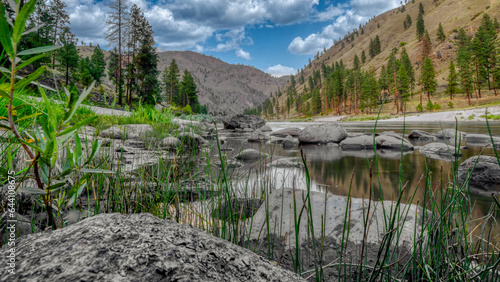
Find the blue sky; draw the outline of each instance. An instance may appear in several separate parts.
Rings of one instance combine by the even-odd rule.
[[[217,57],[229,63],[250,65],[277,76],[296,73],[318,51],[331,46],[334,41],[359,25],[365,23],[372,17],[399,5],[400,0],[128,0],[129,7],[135,4],[139,6],[153,27],[156,45],[161,51],[176,50],[190,50]],[[66,0],[67,11],[70,16],[72,30],[80,41],[89,42],[108,48],[105,38],[105,22],[111,0]]]

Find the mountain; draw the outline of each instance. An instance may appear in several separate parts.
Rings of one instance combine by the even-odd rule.
[[[210,112],[217,113],[225,113],[229,114],[242,113],[244,109],[257,107],[274,92],[285,85],[288,82],[289,76],[277,78],[251,66],[230,64],[224,62],[217,58],[190,51],[169,51],[158,53],[158,70],[162,72],[175,59],[182,75],[185,69],[189,71],[197,84],[199,100],[200,103],[208,106]],[[94,47],[86,46],[78,46],[79,53],[83,58],[91,55]],[[105,60],[109,62],[109,52],[105,51]],[[109,81],[104,82],[113,89]]]
[[[443,93],[447,84],[448,70],[450,60],[456,61],[457,48],[456,43],[458,29],[464,28],[469,36],[473,37],[478,28],[485,12],[492,18],[500,18],[500,0],[409,0],[401,3],[408,2],[397,8],[386,12],[373,18],[360,29],[356,29],[335,42],[334,46],[315,56],[310,64],[306,64],[302,70],[305,83],[297,83],[296,89],[298,93],[302,93],[314,71],[321,71],[321,64],[331,65],[342,60],[345,66],[352,68],[355,55],[360,58],[364,50],[367,58],[366,64],[362,65],[362,70],[374,70],[378,77],[380,73],[382,66],[387,64],[387,59],[394,48],[401,50],[402,45],[406,48],[411,60],[416,74],[417,82],[415,90],[419,89],[420,68],[421,62],[420,56],[422,47],[416,35],[416,24],[419,11],[419,4],[422,3],[425,11],[424,17],[425,27],[430,35],[432,46],[432,52],[430,56],[436,72],[436,80],[438,84],[437,94]],[[369,55],[370,40],[375,40],[376,36],[380,37],[381,47],[381,52],[372,59]],[[436,34],[440,23],[442,24],[446,38],[443,42],[439,41]],[[412,25],[406,30],[403,24],[408,14],[412,18]],[[286,103],[287,95],[282,95],[279,99],[282,108]],[[289,115],[296,115],[293,108]],[[396,55],[399,59],[400,52]]]

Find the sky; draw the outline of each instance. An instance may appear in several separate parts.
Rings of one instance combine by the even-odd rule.
[[[129,7],[135,4],[144,12],[145,16],[153,28],[156,45],[160,51],[193,51],[216,57],[228,63],[249,65],[276,76],[294,74],[302,67],[318,52],[333,45],[333,41],[377,15],[398,6],[401,0],[128,0]],[[106,17],[110,11],[109,7],[112,0],[64,0],[71,23],[70,27],[80,42],[97,44],[106,49],[110,48],[105,40],[106,28]]]

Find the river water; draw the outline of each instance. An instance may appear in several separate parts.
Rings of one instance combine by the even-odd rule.
[[[434,192],[441,187],[447,187],[452,178],[452,162],[443,160],[426,159],[417,149],[401,156],[401,152],[379,152],[376,160],[373,151],[343,151],[339,146],[325,145],[313,145],[299,146],[289,150],[270,143],[247,143],[248,135],[240,134],[225,134],[227,143],[223,146],[235,149],[227,155],[231,157],[244,149],[251,148],[263,151],[271,155],[271,160],[284,157],[300,157],[300,149],[304,152],[311,178],[311,190],[331,193],[346,196],[351,190],[351,196],[358,198],[369,198],[371,189],[373,189],[374,200],[389,200],[398,198],[400,189],[404,187],[403,194],[403,202],[422,203],[426,187],[425,182],[426,172],[430,170],[431,182],[431,188]],[[306,189],[306,183],[304,169],[294,168],[271,168],[266,166],[258,165],[254,162],[244,163],[242,171],[252,171],[245,179],[245,189],[257,189],[265,181],[271,182],[270,186],[277,188],[291,188]],[[456,127],[455,122],[409,122],[379,121],[375,128],[375,122],[343,122],[339,123],[349,132],[374,132],[392,131],[407,135],[414,129],[424,130],[430,133],[436,133],[443,129]],[[478,218],[488,213],[493,203],[493,198],[471,195],[473,210],[473,217]],[[477,133],[488,134],[488,128],[485,122],[460,121],[458,125],[458,130],[467,133]],[[488,155],[495,155],[492,148],[470,147],[466,150],[461,150],[464,156],[457,160],[459,164],[468,158],[479,154]],[[296,127],[301,128],[319,123],[311,122],[270,122],[266,123],[275,131],[280,129]],[[500,136],[500,122],[490,122],[490,129],[493,136]],[[419,146],[426,143],[412,143]],[[461,146],[467,145],[462,141]]]

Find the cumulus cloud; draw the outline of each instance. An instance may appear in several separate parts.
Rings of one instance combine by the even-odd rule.
[[[267,68],[266,72],[272,75],[272,76],[279,77],[286,75],[290,75],[295,73],[296,71],[294,68],[281,65],[282,64],[278,64],[278,65],[271,66]]]
[[[320,32],[311,34],[305,38],[299,37],[294,38],[289,44],[288,49],[292,54],[311,55],[315,54],[324,48],[330,47],[335,39],[342,37],[348,32],[367,22],[373,16],[379,14],[390,9],[398,7],[400,0],[351,0],[347,5],[339,5],[335,7],[330,6],[324,12],[317,15],[318,20],[334,15],[335,19],[332,24],[325,26]]]
[[[241,49],[239,49],[235,51],[236,56],[243,59],[248,60],[252,59],[251,58],[250,53],[245,51]]]

